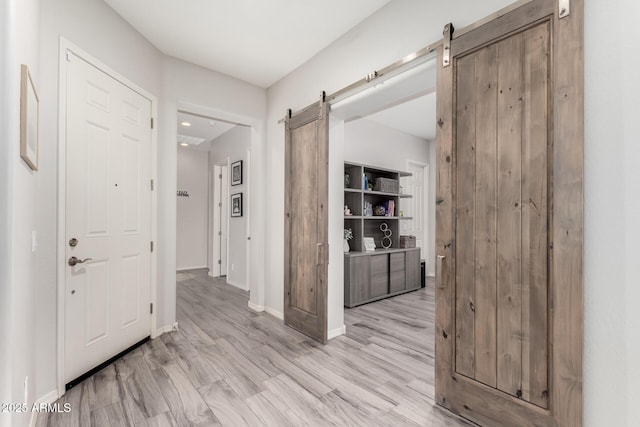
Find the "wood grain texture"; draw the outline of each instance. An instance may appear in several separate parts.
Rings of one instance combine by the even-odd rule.
[[[327,213],[328,191],[328,104],[322,102],[312,105],[286,120],[285,125],[285,295],[284,317],[286,324],[324,343],[327,339],[327,305],[328,247],[328,217]]]
[[[206,269],[178,273],[177,297],[179,305],[188,308],[186,301],[199,301],[190,309],[178,309],[178,322],[187,326],[144,345],[67,392],[60,402],[73,404],[70,414],[41,414],[37,426],[129,426],[158,427],[187,425],[228,426],[361,426],[438,425],[465,426],[469,424],[434,407],[434,281],[429,280],[426,288],[345,311],[346,334],[323,345],[285,325],[268,314],[251,312],[247,307],[248,294],[207,275]],[[200,386],[202,377],[187,364],[197,354],[213,373],[209,378],[220,378],[212,383]]]
[[[521,140],[523,131],[522,126],[523,75],[522,64],[522,34],[516,34],[497,44],[498,89],[497,104],[497,162],[494,168],[497,172],[496,251],[497,260],[496,283],[496,306],[497,318],[496,345],[497,373],[496,384],[498,389],[515,396],[521,397],[522,357],[522,231],[521,205],[522,163],[528,160],[522,156]]]
[[[552,387],[551,408],[556,413],[558,426],[573,426],[582,424],[583,310],[583,283],[584,197],[583,193],[584,141],[584,0],[573,0],[571,6],[571,16],[561,19],[554,17],[553,55],[554,67],[553,101],[554,105],[553,118],[553,222],[551,226],[553,251],[552,260],[551,297],[553,308],[551,344],[553,349],[552,358]]]
[[[476,56],[470,55],[459,60],[457,64],[456,91],[458,98],[456,104],[456,209],[456,231],[458,235],[456,241],[456,277],[455,281],[456,291],[456,355],[455,366],[456,372],[475,379],[475,246],[474,242],[475,230],[475,182],[476,166],[475,162],[476,94]]]
[[[546,112],[549,104],[550,36],[550,23],[544,23],[523,34],[523,51],[524,91],[522,148],[525,161],[522,162],[523,171],[522,194],[522,290],[522,328],[523,332],[522,353],[522,387],[523,399],[548,409],[548,317],[547,313],[548,285],[548,250],[549,236],[548,229],[549,205],[548,201],[549,165],[548,158],[551,144],[548,137],[550,129]]]
[[[476,200],[475,223],[475,321],[477,326],[475,330],[475,379],[492,387],[496,387],[497,367],[496,353],[497,331],[496,317],[497,291],[496,281],[497,277],[497,192],[498,188],[496,164],[497,154],[497,125],[498,121],[497,110],[497,66],[498,54],[496,45],[491,45],[482,49],[476,53],[476,78],[477,108],[476,119],[476,162],[475,173],[476,187],[475,196]]]
[[[486,346],[486,356],[494,350],[495,383],[483,383],[449,369],[456,358],[455,347],[439,337],[441,324],[450,328],[452,311],[464,305],[450,306],[453,296],[444,285],[442,292],[437,290],[436,393],[438,403],[481,425],[582,426],[582,266],[583,229],[583,1],[578,1],[568,18],[558,19],[556,1],[534,0],[496,19],[454,38],[452,43],[453,65],[438,73],[438,115],[440,127],[446,130],[450,108],[457,112],[456,120],[465,120],[463,107],[466,94],[458,92],[462,82],[450,79],[452,69],[462,75],[465,62],[472,55],[478,61],[483,53],[495,47],[496,78],[500,88],[496,95],[496,114],[487,118],[487,109],[476,103],[476,209],[485,211],[475,223],[476,243],[476,253],[482,249],[481,264],[476,265],[476,329],[478,333],[481,286],[496,285],[494,315],[497,320],[495,344]],[[464,161],[463,147],[468,125],[454,121],[456,133],[441,132],[437,135],[438,171],[451,169],[447,159],[438,155],[453,150],[456,162]],[[468,239],[452,224],[449,209],[437,209],[437,247],[451,236],[458,247]],[[459,164],[452,164],[459,185],[451,187],[447,178],[438,183],[437,203],[444,205],[451,199],[464,203],[466,199],[459,194],[464,173],[455,169]],[[488,152],[486,164],[481,167],[481,132],[494,135],[495,152]],[[479,336],[475,335],[476,379],[481,374]],[[492,206],[477,199],[492,193],[495,198],[495,212],[487,215]],[[490,243],[495,226],[495,257],[486,256]],[[447,263],[460,263],[465,249],[457,247],[456,254],[460,259],[445,258]],[[466,210],[456,204],[455,210],[462,215]],[[442,277],[446,277],[450,267],[444,265]],[[476,61],[476,83],[480,80]],[[439,294],[450,298],[440,302]],[[462,293],[465,285],[455,285]],[[494,189],[490,177],[496,176]],[[485,114],[481,121],[477,113]]]

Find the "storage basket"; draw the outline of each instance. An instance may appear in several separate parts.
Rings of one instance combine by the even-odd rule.
[[[400,248],[416,248],[416,236],[408,235],[401,235],[400,238],[399,244]]]
[[[395,179],[385,178],[380,177],[376,179],[374,189],[376,191],[390,193],[395,193],[395,194],[399,193],[399,181]]]

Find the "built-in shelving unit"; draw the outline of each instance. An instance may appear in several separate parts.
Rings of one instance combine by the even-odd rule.
[[[345,253],[345,306],[351,307],[417,289],[421,286],[419,274],[420,268],[420,248],[400,248],[400,221],[413,219],[401,215],[399,203],[400,199],[413,197],[407,194],[402,194],[400,190],[392,192],[374,190],[376,182],[379,178],[394,180],[399,183],[401,177],[411,176],[410,173],[354,163],[345,163],[344,168],[345,177],[344,204],[351,210],[351,215],[344,215],[344,228],[352,231],[353,239],[349,240],[350,252]],[[367,213],[364,206],[369,203],[375,212],[376,205],[393,209],[383,215],[377,215],[373,212]],[[383,240],[385,234],[380,228],[383,223],[387,223],[387,227],[391,232],[391,246],[384,249]],[[373,237],[377,249],[371,251],[365,251],[363,237]],[[365,176],[367,184],[371,184],[372,189],[365,185]]]

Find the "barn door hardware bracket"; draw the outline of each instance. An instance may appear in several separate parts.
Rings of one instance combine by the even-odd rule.
[[[559,13],[559,17],[560,19],[568,17],[570,14],[570,0],[560,0],[558,1]]]
[[[327,110],[326,112],[327,104],[325,101],[326,97],[326,93],[327,92],[323,91],[320,94],[320,110],[319,119],[321,120],[326,116]]]
[[[443,35],[443,67],[448,67],[451,62],[451,41],[453,36],[454,28],[452,23],[449,23],[444,26]]]

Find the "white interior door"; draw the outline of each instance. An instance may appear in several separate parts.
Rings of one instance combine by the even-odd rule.
[[[425,259],[428,253],[427,218],[428,212],[426,202],[428,169],[428,165],[410,160],[407,164],[407,171],[413,175],[406,177],[402,177],[401,182],[404,194],[412,195],[412,198],[402,198],[400,202],[400,208],[403,212],[404,216],[412,217],[412,220],[405,220],[401,221],[401,235],[412,235],[416,236],[416,246],[421,248],[421,259]]]
[[[213,225],[213,277],[227,276],[228,230],[228,205],[229,207],[228,173],[229,169],[227,163],[223,164],[214,165],[213,205],[214,206]]]
[[[66,384],[148,336],[150,332],[150,290],[151,128],[151,102],[110,76],[78,57],[71,56],[67,65],[66,180],[65,235],[67,260],[77,259],[85,262],[72,266],[65,262],[65,279],[64,378]]]
[[[227,276],[228,254],[228,212],[229,200],[228,179],[229,169],[227,165],[222,165],[221,169],[220,192],[221,196],[220,213],[219,212],[221,234],[220,239],[220,276]]]

